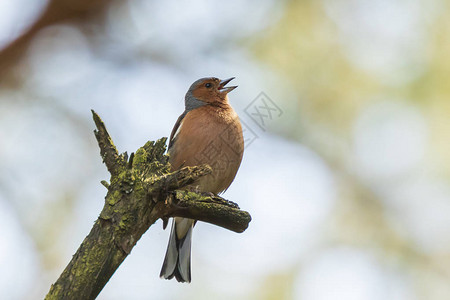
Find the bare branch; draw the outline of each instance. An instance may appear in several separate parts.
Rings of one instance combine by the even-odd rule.
[[[171,203],[168,208],[169,211],[167,215],[171,217],[181,217],[193,219],[210,223],[238,233],[241,233],[246,230],[251,219],[250,213],[240,210],[239,207],[234,203],[217,196],[208,195],[206,196],[190,192],[181,191],[177,191],[174,203]]]
[[[85,22],[88,20],[94,20],[98,14],[100,14],[110,6],[112,1],[100,0],[50,0],[43,12],[31,26],[23,32],[23,34],[4,48],[0,50],[0,82],[3,84],[7,83],[12,86],[20,83],[21,78],[15,75],[15,68],[26,52],[31,42],[38,32],[44,28],[55,24],[67,22]]]
[[[166,137],[154,142],[148,142],[129,157],[125,154],[119,154],[100,117],[92,110],[97,129],[95,133],[103,160],[111,174],[110,183],[101,181],[108,190],[104,206],[90,233],[84,240],[66,268],[47,294],[46,299],[95,299],[113,274],[130,252],[145,231],[160,218],[166,221],[170,217],[179,216],[211,223],[236,232],[242,232],[247,228],[251,218],[247,212],[240,210],[237,204],[211,194],[202,194],[179,190],[211,172],[210,166],[186,167],[172,173],[165,152]]]
[[[111,175],[115,175],[119,172],[119,168],[123,166],[124,162],[123,158],[120,157],[118,152],[103,122],[95,111],[91,110],[95,124],[96,124],[97,130],[94,130],[94,133],[97,140],[100,148],[100,152],[102,159]]]

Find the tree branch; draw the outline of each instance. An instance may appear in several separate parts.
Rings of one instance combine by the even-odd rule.
[[[103,208],[91,231],[82,243],[70,262],[56,282],[51,287],[45,299],[95,299],[113,274],[130,252],[145,231],[160,218],[167,222],[167,218],[176,216],[194,219],[211,223],[236,232],[244,232],[252,218],[247,212],[241,211],[237,205],[218,196],[207,193],[202,194],[181,190],[202,176],[209,174],[212,169],[208,166],[186,167],[171,173],[168,157],[165,153],[166,137],[154,142],[148,142],[129,157],[126,153],[119,154],[100,117],[92,110],[95,124],[97,128],[94,132],[100,148],[100,153],[111,175],[110,182],[101,181],[108,190]]]
[[[182,217],[194,219],[210,223],[238,233],[244,232],[252,218],[250,216],[247,212],[240,210],[238,205],[234,203],[217,196],[205,194],[201,195],[194,193],[183,191],[177,191],[174,198],[175,204],[170,206],[167,215],[171,217]]]
[[[52,25],[66,22],[79,23],[86,23],[87,20],[93,19],[107,9],[111,5],[111,1],[101,0],[50,0],[40,16],[18,37],[3,49],[0,49],[0,83],[3,84],[6,82],[13,87],[20,84],[22,79],[14,73],[14,69],[23,57],[29,47],[30,43],[40,30]]]
[[[92,110],[91,110],[95,124],[96,124],[97,130],[94,130],[94,133],[99,145],[100,149],[100,154],[108,170],[112,176],[117,174],[120,168],[126,161],[125,157],[120,157],[118,152],[109,134],[106,129],[106,127],[103,122],[97,114]]]

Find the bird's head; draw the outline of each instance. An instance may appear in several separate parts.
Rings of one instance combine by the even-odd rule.
[[[229,82],[235,78],[233,77],[225,80],[221,80],[217,78],[213,77],[207,78],[202,78],[194,82],[191,86],[186,94],[185,99],[186,109],[191,109],[207,104],[218,104],[227,102],[227,95],[230,91],[234,90],[237,86],[225,87]]]

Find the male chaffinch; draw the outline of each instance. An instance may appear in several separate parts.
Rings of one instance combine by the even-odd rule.
[[[177,170],[185,166],[196,166],[204,164],[211,165],[212,173],[202,177],[187,188],[191,190],[201,192],[210,192],[216,194],[223,192],[228,188],[234,179],[242,159],[244,147],[242,128],[238,116],[228,102],[228,93],[238,86],[225,87],[235,77],[225,80],[212,77],[197,80],[190,87],[185,96],[185,110],[177,120],[170,137],[168,150],[169,160],[173,170]],[[167,250],[161,271],[160,276],[166,279],[176,278],[180,282],[191,282],[191,276],[190,262],[192,230],[196,220],[179,217],[175,217],[173,222]]]

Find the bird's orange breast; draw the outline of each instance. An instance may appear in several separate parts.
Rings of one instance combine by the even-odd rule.
[[[174,171],[184,166],[193,166],[205,164],[211,165],[212,173],[199,179],[192,187],[200,191],[211,192],[217,194],[227,189],[234,179],[239,168],[243,156],[244,144],[241,125],[238,117],[230,105],[226,105],[219,107],[215,107],[210,105],[206,105],[188,112],[182,121],[177,133],[175,141],[169,152],[169,160]]]

